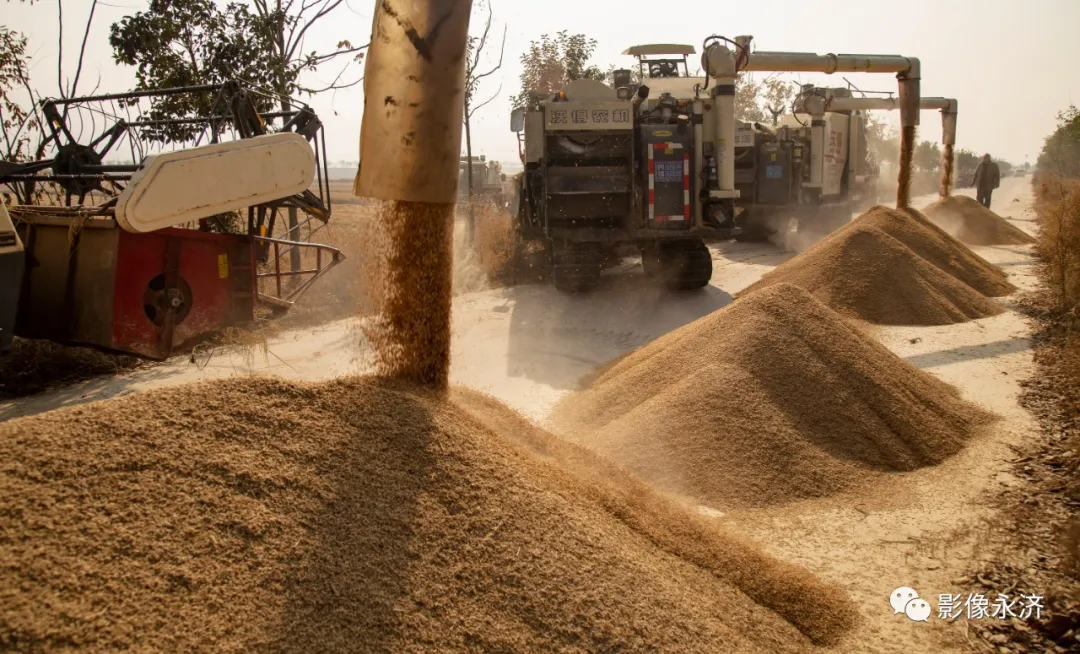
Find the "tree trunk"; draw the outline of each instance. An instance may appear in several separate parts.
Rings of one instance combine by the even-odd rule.
[[[278,88],[276,89],[280,96],[281,112],[288,113],[291,109],[291,103],[289,98],[287,74],[288,63],[286,59],[285,21],[281,6],[280,0],[277,3],[277,11],[279,16],[281,16],[281,21],[278,25],[277,33],[279,53],[280,56],[278,76]],[[282,117],[282,124],[288,123],[288,117]]]
[[[471,139],[471,129],[468,103],[466,103],[464,112],[465,120],[465,134],[467,166],[467,186],[468,222],[468,239],[470,246],[475,246],[475,234],[476,230],[474,206],[473,201],[473,173]]]

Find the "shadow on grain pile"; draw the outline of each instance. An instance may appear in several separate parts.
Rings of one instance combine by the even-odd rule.
[[[843,594],[796,567],[774,560],[660,496],[586,450],[555,439],[490,398],[460,389],[441,394],[381,378],[355,377],[315,385],[260,378],[218,381],[156,391],[0,424],[0,561],[0,643],[9,651],[77,646],[100,651],[153,646],[169,650],[297,652],[319,651],[581,651],[798,652],[836,642],[854,623],[856,612]]]
[[[947,196],[923,208],[923,213],[941,228],[962,242],[974,245],[1018,245],[1035,243],[1035,239],[974,199],[966,196]]]
[[[775,284],[788,283],[805,289],[834,310],[851,317],[882,325],[946,325],[999,314],[1005,309],[987,297],[1005,295],[1014,290],[1003,273],[912,209],[902,211],[876,206],[801,254],[782,264],[739,294],[739,297]]]
[[[940,462],[959,451],[970,437],[994,417],[962,400],[957,390],[900,358],[799,287],[777,283],[668,334],[615,362],[598,376],[587,390],[563,400],[552,414],[555,431],[606,456],[663,490],[687,495],[714,506],[737,508],[772,506],[844,492],[887,472],[908,471]]]

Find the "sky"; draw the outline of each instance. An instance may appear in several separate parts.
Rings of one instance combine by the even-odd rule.
[[[687,43],[699,48],[706,36],[750,34],[758,49],[825,53],[898,54],[921,59],[923,96],[948,96],[959,100],[958,146],[1017,163],[1034,162],[1044,139],[1055,128],[1057,112],[1080,100],[1080,42],[1074,30],[1080,23],[1080,0],[906,0],[897,4],[862,0],[773,0],[770,4],[685,0],[676,7],[639,0],[548,0],[544,1],[492,0],[493,34],[499,37],[506,28],[505,54],[501,70],[485,80],[478,94],[483,99],[499,91],[499,96],[473,117],[473,153],[508,162],[517,161],[517,138],[509,130],[510,96],[520,90],[521,56],[533,39],[562,30],[584,34],[598,41],[593,61],[605,68],[611,64],[632,67],[634,59],[619,54],[628,46],[646,43]],[[33,84],[45,97],[58,94],[58,0],[37,0],[33,5],[7,0],[1,22],[29,37]],[[91,27],[80,91],[86,93],[100,80],[99,92],[123,91],[134,87],[134,71],[114,63],[107,39],[110,24],[147,7],[149,0],[101,0]],[[306,99],[325,122],[329,161],[357,161],[363,104],[362,86]],[[333,16],[310,29],[307,49],[331,49],[343,38],[358,44],[368,41],[375,1],[347,0]],[[65,0],[64,5],[63,63],[67,76],[73,74],[91,0]],[[896,90],[893,75],[843,75],[857,87],[868,90]],[[937,112],[923,112],[920,139],[940,141],[940,121]],[[828,86],[845,86],[841,75],[805,75],[791,80]],[[312,86],[332,80],[339,70],[330,65],[306,79]],[[480,33],[487,11],[474,7],[472,33]],[[496,37],[488,59],[495,64],[500,39]]]

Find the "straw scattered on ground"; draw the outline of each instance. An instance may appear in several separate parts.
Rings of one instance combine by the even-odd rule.
[[[936,224],[962,242],[974,245],[1017,245],[1034,243],[1036,239],[968,196],[950,196],[938,200],[923,209],[923,213]]]
[[[368,651],[534,651],[797,652],[837,641],[853,624],[857,613],[842,593],[817,581],[804,570],[777,561],[655,493],[591,453],[549,436],[490,398],[459,390],[441,394],[383,378],[347,378],[321,384],[294,384],[266,378],[245,378],[167,389],[0,423],[0,648],[9,651],[78,648],[111,651],[149,646],[170,651],[272,652]]]
[[[742,296],[776,284],[792,284],[808,291],[828,306],[846,316],[881,325],[947,325],[998,314],[1005,310],[988,298],[919,256],[897,239],[874,226],[856,225],[843,229],[765,275],[762,279],[738,295]]]
[[[474,208],[475,226],[475,240],[470,244],[468,224],[468,207],[460,208],[463,215],[455,232],[454,269],[454,295],[507,285],[512,282],[510,267],[513,254],[514,236],[510,214],[492,202],[478,200]]]
[[[724,308],[668,334],[621,359],[601,373],[586,390],[566,398],[556,408],[552,421],[556,431],[614,460],[664,490],[685,494],[714,506],[739,508],[777,505],[836,494],[868,482],[882,474],[933,465],[958,452],[970,436],[993,419],[991,415],[963,401],[955,389],[900,358],[795,285],[777,284],[748,295]]]
[[[49,389],[70,384],[105,375],[113,375],[136,369],[146,364],[145,360],[129,355],[103,353],[91,348],[60,345],[49,341],[15,338],[12,343],[12,349],[0,357],[0,398],[15,398],[42,392]]]

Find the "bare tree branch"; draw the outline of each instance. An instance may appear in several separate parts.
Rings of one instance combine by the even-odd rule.
[[[334,52],[316,56],[308,60],[311,66],[316,66],[336,58],[342,55],[354,53],[368,49],[370,44],[364,44],[364,45],[348,49],[339,50]]]
[[[98,4],[98,0],[94,0],[91,6],[82,41],[76,71],[71,86],[70,92],[73,97],[76,94],[78,82],[81,75],[87,42],[95,11]]]
[[[92,90],[87,95],[95,95],[100,88],[101,84],[101,75],[99,71],[96,83]]]
[[[500,49],[500,54],[498,63],[491,69],[484,73],[474,75],[473,78],[474,83],[493,74],[499,70],[502,66],[505,49],[505,41],[507,30],[505,25],[504,28],[502,43]]]
[[[67,97],[65,93],[63,77],[63,0],[57,0],[58,10],[58,60],[57,64],[58,82],[61,97]]]
[[[309,28],[319,20],[341,4],[344,0],[325,0],[319,11],[298,30],[290,35],[289,44],[286,50],[285,60],[291,60],[294,56],[298,45],[303,36]]]
[[[473,60],[468,65],[467,75],[470,79],[473,72],[479,64],[479,60],[482,55],[490,29],[493,16],[493,10],[490,4],[488,4],[489,12],[485,25],[484,30],[478,42],[474,48],[473,55]]]
[[[307,89],[303,89],[307,92],[312,93],[317,93],[338,88],[337,86],[336,86],[341,78],[348,69],[350,65],[347,63],[328,86],[320,91],[316,91]]]
[[[314,7],[319,3],[319,0],[315,0],[311,2],[307,2],[307,0],[304,0],[299,11],[298,11],[296,16],[298,20],[302,18],[305,13]]]
[[[320,93],[331,90],[341,90],[356,86],[364,80],[364,76],[362,74],[358,79],[347,84],[338,84],[334,83],[321,89],[312,89],[302,88],[301,90],[307,93],[314,94]]]
[[[468,113],[468,117],[471,118],[474,113],[485,106],[494,100],[501,93],[502,85],[500,85],[496,92],[489,98],[483,102],[470,108]]]

